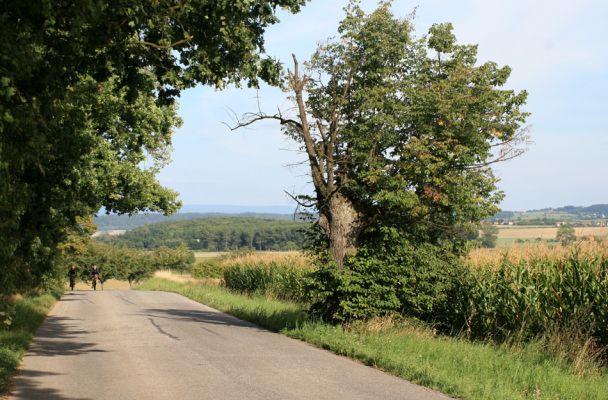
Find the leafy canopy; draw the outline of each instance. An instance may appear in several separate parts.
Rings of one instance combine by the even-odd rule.
[[[77,226],[77,217],[90,215],[104,206],[108,212],[129,213],[148,210],[172,213],[179,207],[176,193],[161,186],[155,178],[159,168],[168,161],[172,132],[181,123],[176,114],[175,100],[182,90],[200,84],[222,87],[229,83],[257,85],[260,79],[273,84],[278,82],[279,63],[264,55],[263,33],[266,27],[277,22],[276,11],[278,6],[296,13],[306,0],[244,0],[222,1],[190,0],[176,2],[171,0],[142,1],[70,0],[24,2],[16,0],[0,1],[0,236],[2,243],[0,250],[0,286],[5,292],[38,277],[52,265],[58,244],[64,239],[68,228]]]
[[[327,318],[341,321],[396,311],[426,319],[433,319],[444,300],[451,298],[462,272],[456,255],[465,251],[470,237],[476,237],[479,222],[495,214],[503,194],[497,188],[491,165],[521,155],[527,136],[523,125],[528,114],[522,110],[528,93],[504,88],[511,70],[491,62],[480,63],[477,58],[477,46],[458,44],[450,23],[433,25],[425,37],[414,37],[411,18],[399,19],[392,15],[390,2],[383,2],[372,14],[365,14],[356,2],[352,2],[339,28],[340,37],[320,45],[307,66],[304,79],[291,79],[296,101],[304,98],[293,83],[304,82],[305,101],[306,115],[298,124],[283,120],[288,126],[287,132],[302,141],[310,159],[313,176],[317,165],[328,166],[322,178],[333,183],[331,194],[344,196],[360,216],[361,230],[347,233],[356,236],[357,253],[345,259],[343,268],[322,265],[312,286],[316,298],[312,309]],[[301,126],[311,127],[314,146],[302,140]],[[317,192],[317,204],[322,204],[325,194]],[[331,247],[333,230],[325,230]],[[445,311],[441,315],[459,315]]]
[[[431,26],[428,36],[417,38],[413,36],[411,18],[397,19],[392,15],[389,2],[385,2],[367,16],[354,2],[339,27],[340,38],[321,45],[308,64],[307,102],[310,125],[317,127],[318,142],[324,142],[323,131],[331,132],[336,136],[335,145],[324,154],[335,162],[334,178],[340,191],[347,195],[361,213],[368,233],[386,229],[396,229],[414,240],[462,249],[469,233],[479,221],[496,213],[502,194],[497,188],[490,164],[519,156],[526,134],[521,128],[528,114],[521,110],[528,93],[503,88],[510,73],[510,67],[498,67],[495,62],[478,63],[477,46],[457,44],[451,23]],[[364,228],[360,242],[366,237]]]

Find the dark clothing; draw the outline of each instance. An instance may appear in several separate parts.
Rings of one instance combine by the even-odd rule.
[[[99,269],[92,269],[91,272],[91,277],[94,277],[95,275],[99,275]]]
[[[76,270],[70,269],[69,272],[69,276],[70,280],[74,280],[76,277]]]

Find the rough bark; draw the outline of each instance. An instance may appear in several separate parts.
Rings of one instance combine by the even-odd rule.
[[[329,237],[329,250],[333,260],[335,261],[339,268],[343,268],[344,258],[347,256],[355,253],[357,249],[357,241],[361,228],[361,216],[353,204],[346,196],[339,192],[335,192],[331,197],[328,202],[322,210],[319,223]]]
[[[316,195],[316,201],[315,205],[319,211],[320,217],[319,223],[328,237],[330,255],[339,268],[343,267],[345,257],[356,252],[357,248],[358,237],[362,228],[361,216],[353,203],[342,191],[346,187],[347,176],[338,172],[341,156],[338,144],[338,134],[340,127],[338,105],[346,100],[349,92],[351,75],[340,93],[336,93],[336,97],[325,118],[314,116],[309,111],[305,94],[306,87],[310,77],[300,74],[299,63],[293,54],[294,67],[293,71],[288,71],[288,85],[293,92],[297,115],[296,119],[286,118],[280,113],[273,115],[268,115],[261,112],[254,114],[249,114],[244,122],[240,122],[233,129],[246,126],[263,119],[274,119],[289,127],[301,142],[308,158],[312,180]],[[309,117],[313,122],[309,124]]]

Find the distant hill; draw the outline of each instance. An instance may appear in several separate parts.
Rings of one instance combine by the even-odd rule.
[[[565,212],[578,214],[582,216],[586,215],[596,217],[600,214],[603,214],[604,216],[608,216],[608,204],[595,204],[597,205],[586,206],[588,207],[574,206],[566,206],[554,209],[556,211],[561,212]]]
[[[589,206],[566,206],[555,208],[548,208],[535,210],[521,211],[501,211],[489,220],[506,223],[509,222],[520,225],[554,225],[561,222],[579,223],[586,225],[596,225],[605,224],[608,217],[608,204],[598,204]]]
[[[163,246],[175,248],[184,242],[191,250],[213,251],[222,251],[242,249],[271,250],[293,250],[302,248],[305,238],[305,230],[309,225],[308,223],[277,218],[271,218],[232,216],[213,217],[209,216],[205,218],[161,222],[149,224],[130,230],[119,236],[106,235],[97,237],[96,240],[137,248],[154,249]]]
[[[149,224],[154,224],[164,222],[170,222],[222,217],[241,217],[285,220],[293,220],[294,214],[276,214],[266,213],[266,214],[250,212],[237,214],[221,213],[206,213],[190,212],[186,213],[180,212],[170,216],[166,216],[156,213],[142,214],[138,214],[130,216],[126,215],[102,215],[95,217],[94,221],[100,232],[110,231],[131,230]]]
[[[264,214],[268,215],[281,214],[294,214],[296,206],[273,205],[269,206],[251,206],[229,205],[190,205],[185,205],[180,209],[180,213],[194,213],[217,214]]]

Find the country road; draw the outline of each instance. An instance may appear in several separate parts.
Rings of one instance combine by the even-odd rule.
[[[24,359],[16,378],[11,399],[78,400],[101,399],[239,399],[448,399],[442,395],[350,360],[258,327],[172,293],[135,291],[76,291],[65,294],[56,305],[42,326]]]

